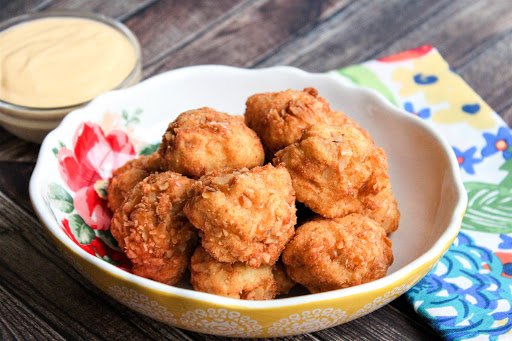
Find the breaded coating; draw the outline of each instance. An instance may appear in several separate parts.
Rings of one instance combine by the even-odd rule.
[[[209,172],[225,168],[250,168],[263,165],[265,156],[261,142],[255,132],[246,126],[240,117],[231,116],[210,108],[205,107],[199,109],[187,111],[179,115],[176,120],[169,125],[167,131],[164,133],[159,151],[169,170],[191,177],[197,178]]]
[[[237,299],[254,300],[269,300],[280,294],[286,294],[292,288],[294,284],[288,277],[281,266],[273,265],[274,266],[264,265],[254,268],[240,262],[232,263],[222,263],[217,261],[206,252],[203,247],[199,246],[196,250],[192,257],[190,266],[191,274],[191,283],[195,290]]]
[[[272,266],[272,270],[275,280],[277,284],[278,295],[287,295],[290,291],[296,284],[287,274],[284,266],[282,262],[278,261]]]
[[[294,239],[287,245],[282,257],[287,273],[292,279],[308,288],[312,293],[316,293],[345,288],[369,282],[384,277],[393,261],[391,242],[382,228],[372,220],[360,214],[351,214],[342,218],[326,219],[320,217],[302,225],[297,229]]]
[[[229,263],[242,262],[254,267],[258,267],[263,264],[271,265],[275,263],[288,241],[293,237],[296,220],[295,195],[289,174],[283,164],[276,167],[269,164],[262,167],[256,167],[251,170],[226,170],[214,172],[201,178],[194,187],[194,193],[184,210],[186,215],[195,227],[201,230],[199,234],[202,239],[202,245],[210,255],[219,261]]]
[[[197,243],[197,231],[188,220],[182,211],[187,199],[187,193],[191,188],[194,181],[179,174],[171,172],[164,172],[149,176],[135,186],[119,209],[115,211],[112,221],[111,230],[112,234],[133,264],[133,273],[137,275],[170,285],[175,284],[181,280],[187,268],[192,253]]]
[[[166,171],[165,166],[159,154],[156,152],[148,156],[141,156],[128,162],[124,165],[113,172],[112,178],[109,179],[108,194],[108,206],[112,212],[121,206],[128,192],[139,182],[151,174],[157,172]]]
[[[357,129],[349,125],[341,126],[332,126],[324,124],[315,124],[305,130],[301,140],[279,151],[273,160],[274,164],[284,163],[290,173],[298,201],[302,202],[314,212],[328,218],[341,217],[351,213],[372,214],[379,210],[388,198],[378,194],[385,191],[391,195],[391,187],[387,170],[387,162],[385,153]],[[383,222],[391,222],[393,226],[385,226],[386,231],[393,231],[397,229],[398,219],[378,219]],[[389,205],[390,215],[400,217],[396,206]]]
[[[368,205],[362,213],[366,216],[372,219],[384,228],[385,232],[389,234],[397,230],[399,225],[400,215],[395,197],[392,192],[390,185],[386,185],[373,199],[375,204]],[[372,207],[379,207],[375,209]]]
[[[256,94],[248,98],[246,103],[245,120],[246,124],[258,134],[267,152],[267,155],[272,155],[279,150],[299,140],[304,129],[315,123],[329,123],[329,115],[331,111],[329,104],[326,100],[318,96],[317,90],[313,88],[306,88],[302,91],[293,90],[289,89],[285,91],[277,92]]]
[[[344,114],[343,112],[339,111],[331,111],[329,115],[328,122],[317,122],[320,123],[327,123],[331,125],[340,126],[350,125],[358,129],[363,135],[369,139],[371,139],[370,134],[364,129],[355,121]]]

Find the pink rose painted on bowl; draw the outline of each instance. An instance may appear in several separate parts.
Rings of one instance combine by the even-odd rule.
[[[106,180],[110,178],[113,171],[123,165],[128,161],[134,158],[136,154],[133,145],[130,141],[128,136],[125,132],[118,130],[113,130],[106,137],[100,126],[91,122],[84,122],[78,128],[73,139],[73,148],[69,149],[65,147],[60,148],[58,155],[59,171],[62,178],[71,190],[77,191],[84,187],[91,186],[98,180],[102,179]]]
[[[75,210],[92,229],[103,230],[109,230],[112,216],[107,204],[106,200],[100,197],[94,186],[89,186],[80,189],[75,194],[73,202]]]
[[[107,206],[105,196],[99,193],[95,184],[102,180],[107,180],[112,176],[112,172],[136,156],[135,150],[126,133],[119,130],[113,130],[106,136],[100,126],[91,122],[84,122],[78,127],[73,139],[73,145],[72,149],[61,147],[58,152],[59,173],[66,184],[75,194],[73,200],[75,210],[92,229],[103,230],[108,230],[110,226],[111,213]]]

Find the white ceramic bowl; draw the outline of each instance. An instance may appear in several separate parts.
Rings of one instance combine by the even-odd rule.
[[[30,196],[37,214],[58,246],[83,275],[120,302],[146,315],[178,327],[205,333],[234,336],[280,336],[310,332],[337,325],[367,314],[396,298],[420,280],[437,262],[451,244],[459,230],[467,199],[459,174],[459,168],[449,145],[434,131],[419,119],[394,107],[374,91],[357,87],[335,74],[313,74],[289,67],[250,70],[221,66],[198,66],[175,70],[159,75],[130,88],[101,95],[85,107],[69,114],[58,127],[45,138],[30,184]],[[104,181],[116,167],[146,148],[146,152],[159,143],[168,123],[185,110],[206,106],[235,115],[244,114],[246,98],[255,93],[312,87],[330,102],[332,108],[346,113],[369,131],[376,144],[387,152],[391,182],[402,215],[399,230],[391,235],[395,260],[386,277],[373,282],[345,289],[266,301],[249,301],[237,300],[166,285],[136,276],[122,269],[124,264],[118,253],[107,247],[110,242],[109,234],[99,229],[108,228],[108,217],[105,213],[102,200]]]

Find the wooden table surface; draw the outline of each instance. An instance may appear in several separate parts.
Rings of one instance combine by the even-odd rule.
[[[282,1],[260,0],[251,1],[219,0],[168,1],[164,0],[0,0],[0,21],[30,11],[46,11],[65,8],[97,12],[116,18],[125,23],[138,37],[142,46],[144,78],[179,67],[202,64],[222,64],[250,68],[258,68],[276,65],[292,65],[310,71],[321,72],[380,57],[426,44],[435,45],[451,66],[508,122],[512,124],[512,1],[417,0],[357,1]],[[219,340],[224,338],[199,334],[171,327],[134,312],[118,303],[92,285],[56,253],[52,243],[37,219],[28,199],[28,183],[40,146],[17,138],[0,128],[0,339],[126,339]],[[371,314],[341,326],[310,334],[283,339],[313,340],[435,340],[439,338],[432,329],[417,316],[402,297]]]

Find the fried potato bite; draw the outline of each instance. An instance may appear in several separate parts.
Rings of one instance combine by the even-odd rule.
[[[289,279],[281,265],[276,264],[272,266],[264,265],[254,268],[240,262],[230,263],[222,263],[217,261],[206,252],[203,247],[199,246],[196,250],[192,257],[190,266],[191,274],[191,283],[195,290],[237,299],[254,300],[268,300],[272,299],[278,295],[288,293],[295,283]]]
[[[195,181],[170,171],[151,175],[136,185],[129,194],[119,209],[115,210],[110,231],[133,264],[133,273],[137,275],[170,285],[175,284],[181,280],[197,243],[197,231],[188,220],[182,211],[187,198],[187,194]]]
[[[327,123],[331,125],[340,126],[344,126],[348,125],[353,126],[353,127],[358,129],[364,136],[371,140],[370,134],[364,129],[355,121],[347,116],[347,115],[340,111],[331,111],[329,115],[328,122],[317,122],[320,123]]]
[[[194,193],[183,211],[195,227],[201,230],[199,234],[202,239],[202,245],[210,255],[218,261],[227,263],[242,262],[254,267],[258,267],[263,264],[271,265],[275,263],[286,244],[293,237],[296,220],[295,195],[291,182],[290,176],[283,164],[275,167],[270,164],[262,167],[256,167],[251,170],[226,170],[214,172],[201,178],[194,187]]]
[[[282,256],[287,272],[291,279],[305,286],[313,293],[322,292],[344,288],[369,282],[384,277],[393,261],[391,242],[382,228],[372,220],[360,214],[351,214],[342,218],[326,219],[320,217],[300,226],[297,230],[294,238],[287,246]]]
[[[304,129],[315,123],[323,122],[328,124],[331,110],[328,102],[324,99],[318,96],[317,90],[313,88],[305,88],[303,91],[291,90],[276,92],[256,94],[248,98],[246,104],[245,119],[245,123],[259,135],[268,155],[272,155],[279,150],[299,140]]]
[[[167,165],[168,169],[187,176],[197,178],[209,172],[225,168],[250,168],[263,165],[265,156],[261,142],[255,132],[246,126],[240,118],[223,113],[210,108],[205,107],[199,109],[187,111],[179,115],[177,119],[169,125],[163,136],[159,152]]]
[[[368,139],[356,128],[350,125],[340,126],[332,126],[324,124],[315,124],[305,130],[301,140],[279,151],[273,160],[274,164],[284,163],[290,173],[298,201],[302,202],[314,212],[328,218],[341,217],[351,213],[372,214],[387,214],[387,211],[377,211],[383,207],[385,200],[393,201],[387,168],[387,160],[384,152]],[[398,219],[387,219],[383,217],[378,221],[391,223],[393,225],[383,227],[390,232],[396,230],[398,223]],[[391,215],[399,217],[396,205],[387,205]],[[383,190],[390,195],[386,198],[384,194],[379,195]]]
[[[109,181],[108,192],[108,206],[111,210],[113,212],[120,207],[129,191],[139,182],[151,174],[157,172],[166,171],[165,166],[159,154],[156,152],[148,156],[141,156],[128,162],[124,165],[114,171],[112,177]]]
[[[385,232],[389,234],[397,230],[399,225],[400,215],[395,197],[392,192],[390,185],[386,185],[373,199],[374,203],[367,206],[364,211],[363,214],[372,219],[384,228]]]

